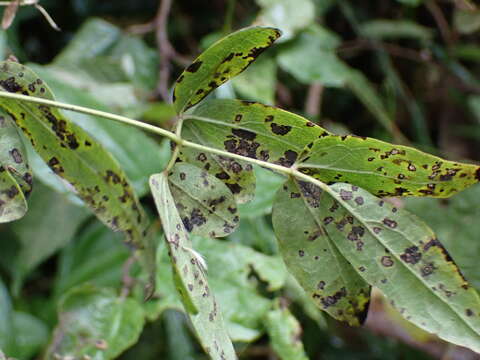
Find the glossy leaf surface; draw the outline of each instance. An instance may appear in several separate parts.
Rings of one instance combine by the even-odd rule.
[[[325,220],[319,212],[319,201],[311,198],[318,195],[318,190],[310,184],[290,179],[278,191],[275,199],[272,218],[275,233],[279,242],[280,251],[290,272],[297,280],[317,306],[338,320],[346,322],[353,326],[360,326],[366,318],[370,297],[370,286],[362,279],[338,250],[334,242],[323,228],[330,219]]]
[[[298,166],[301,171],[326,183],[343,182],[350,183],[361,187],[378,196],[417,196],[448,197],[480,181],[480,166],[445,160],[410,147],[390,144],[376,139],[353,136],[327,136],[315,141]]]
[[[186,312],[191,320],[197,336],[206,353],[213,359],[236,359],[235,351],[226,330],[220,309],[207,281],[205,264],[201,255],[194,250],[190,239],[175,205],[166,174],[151,175],[150,184],[165,235],[165,239],[169,247],[173,270],[173,276],[178,290],[181,296]]]
[[[252,27],[237,31],[222,39],[211,46],[198,57],[177,79],[173,97],[174,105],[177,113],[181,113],[199,102],[213,90],[233,77],[237,75],[247,68],[257,57],[262,52],[273,44],[273,43],[280,35],[280,31],[274,28],[262,27]]]
[[[238,225],[239,219],[236,203],[231,192],[228,188],[222,181],[203,170],[193,165],[180,163],[176,165],[169,174],[169,182],[171,185],[171,191],[183,223],[187,231],[196,235],[208,237],[220,237],[225,236],[233,232]]]

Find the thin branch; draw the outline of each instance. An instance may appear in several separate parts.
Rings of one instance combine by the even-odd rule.
[[[448,47],[452,47],[455,41],[454,36],[446,19],[441,9],[438,5],[435,0],[428,0],[425,4],[428,9],[432,15],[437,25],[444,40]]]
[[[159,78],[157,86],[157,94],[161,96],[164,101],[169,101],[169,90],[170,68],[171,66],[170,61],[173,56],[172,46],[169,43],[167,30],[168,18],[171,8],[172,0],[161,0],[161,4],[158,11],[156,19],[156,36],[157,44],[160,55],[160,65]]]
[[[316,117],[320,115],[321,106],[321,102],[324,88],[321,83],[312,83],[309,88],[306,99],[305,104],[305,113],[311,116]]]

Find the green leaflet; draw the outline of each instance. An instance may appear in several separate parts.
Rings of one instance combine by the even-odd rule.
[[[238,100],[222,99],[207,101],[195,109],[192,114],[192,119],[185,115],[184,127],[196,134],[198,139],[202,139],[204,145],[225,150],[229,152],[286,166],[290,166],[296,161],[306,145],[314,141],[321,136],[330,135],[326,130],[302,117],[280,109],[258,103]]]
[[[290,179],[277,193],[274,203],[272,218],[275,233],[279,242],[280,251],[288,268],[318,307],[325,311],[338,320],[346,322],[353,326],[360,326],[366,318],[370,297],[370,287],[356,272],[339,252],[329,235],[324,230],[325,223],[324,218],[318,211],[319,203],[316,199],[312,200],[312,196],[319,195],[318,189],[311,184]]]
[[[11,174],[15,180],[20,186],[24,194],[28,196],[32,189],[32,174],[27,159],[25,147],[20,137],[16,126],[11,116],[7,114],[4,110],[0,108],[0,166],[4,166]]]
[[[329,135],[321,138],[307,147],[306,152],[298,165],[300,171],[316,178],[325,183],[345,182],[357,185],[378,196],[417,196],[448,197],[480,181],[480,167],[475,165],[448,161],[406,146],[394,145],[376,139],[353,136],[341,136]]]
[[[226,331],[223,319],[215,298],[212,293],[207,281],[205,265],[202,257],[192,248],[192,244],[175,205],[169,186],[167,176],[163,173],[151,175],[150,184],[165,235],[165,239],[169,247],[175,281],[187,312],[196,331],[197,336],[203,348],[212,359],[236,359],[235,351]]]
[[[300,339],[301,329],[299,322],[287,308],[283,308],[279,301],[276,301],[275,306],[267,315],[265,319],[265,325],[273,348],[276,354],[283,360],[309,360],[304,349],[303,344]]]
[[[28,205],[20,187],[11,174],[2,166],[0,166],[0,223],[10,222],[18,219],[24,216],[28,209]]]
[[[169,182],[171,185],[171,191],[183,223],[187,231],[196,235],[208,237],[220,237],[225,236],[233,232],[239,223],[239,218],[236,204],[232,194],[225,184],[222,181],[193,165],[180,163],[175,166],[169,174]]]
[[[83,359],[88,358],[102,360],[115,359],[126,349],[137,342],[145,322],[145,315],[140,303],[134,299],[119,297],[113,289],[99,288],[86,284],[77,287],[68,292],[61,300],[58,308],[59,321],[44,359],[66,358]]]
[[[190,163],[204,169],[219,179],[223,181],[233,194],[236,201],[240,204],[250,202],[254,197],[256,185],[256,178],[251,165],[247,163],[229,158],[208,153],[185,147],[180,150],[179,156],[180,160]],[[184,139],[204,145],[206,145],[200,134],[196,130],[187,125],[183,127],[182,136]]]
[[[16,220],[24,216],[28,208],[25,197],[29,194],[32,188],[32,175],[26,160],[26,156],[25,149],[17,131],[15,124],[9,115],[0,109],[0,223],[8,222]]]
[[[391,303],[405,318],[421,328],[453,343],[480,351],[480,298],[474,289],[470,287],[449,255],[428,226],[413,215],[403,210],[396,208],[355,185],[340,183],[331,186],[331,194],[326,193],[315,187],[308,194],[309,201],[319,203],[316,212],[323,222],[325,231],[335,244],[341,253],[367,282],[377,287],[390,299]]]
[[[205,51],[188,67],[183,72],[177,80],[173,96],[174,107],[177,113],[181,113],[199,102],[212,91],[219,86],[240,73],[244,70],[266,49],[272,45],[274,41],[280,37],[280,31],[274,28],[264,27],[253,27],[240,30],[216,42]]]
[[[140,204],[121,168],[108,152],[103,149],[94,139],[78,126],[72,123],[57,109],[41,105],[7,99],[0,99],[0,105],[11,113],[16,123],[23,131],[37,152],[55,173],[69,182],[75,189],[77,193],[94,212],[100,220],[114,230],[120,230],[126,233],[129,243],[139,248],[143,247],[142,241],[146,221]],[[13,62],[3,62],[0,67],[0,85],[6,91],[25,94],[50,99],[54,98],[47,86],[31,70],[24,66]]]

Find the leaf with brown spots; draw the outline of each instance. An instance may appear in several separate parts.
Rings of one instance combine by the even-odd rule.
[[[32,177],[27,160],[24,147],[12,118],[0,108],[0,223],[13,221],[19,219],[24,216],[28,208],[25,197],[30,193],[32,186]]]
[[[301,171],[318,179],[328,184],[343,182],[357,185],[378,196],[424,196],[446,198],[480,181],[480,167],[477,165],[445,160],[410,147],[390,144],[376,139],[353,136],[342,136],[330,135],[317,140],[299,162],[298,167]]]
[[[19,219],[24,216],[28,208],[26,200],[20,187],[11,174],[4,167],[0,165],[0,223],[10,222]]]
[[[320,205],[317,199],[319,195],[318,189],[308,183],[301,182],[291,179],[284,184],[278,191],[274,203],[272,218],[275,233],[279,242],[280,250],[289,271],[298,281],[316,305],[336,319],[347,323],[353,326],[360,326],[366,318],[370,297],[370,287],[356,272],[338,250],[335,244],[323,228],[334,219],[328,214],[321,214],[318,210]]]
[[[193,249],[191,240],[176,207],[169,185],[167,176],[163,173],[150,176],[150,186],[162,224],[166,242],[169,248],[175,281],[186,311],[193,325],[200,343],[211,359],[236,359],[235,351],[226,330],[221,311],[207,281],[206,270],[203,258]]]
[[[63,115],[58,108],[10,99],[0,98],[0,106],[11,114],[16,124],[30,141],[33,147],[51,170],[71,184],[78,195],[100,220],[115,231],[123,231],[126,235],[126,242],[136,249],[149,248],[153,246],[145,235],[147,220],[137,197],[122,169],[114,158],[90,135]],[[53,95],[45,83],[30,69],[18,63],[5,61],[0,64],[0,88],[5,91],[23,94],[53,100]],[[149,250],[144,252],[146,264],[153,279],[155,263],[154,251]]]
[[[452,259],[429,227],[415,216],[374,196],[364,189],[344,183],[331,185],[331,193],[324,192],[312,185],[308,203],[319,205],[313,211],[321,217],[330,217],[329,221],[324,223],[324,229],[339,251],[366,282],[379,288],[404,317],[419,327],[448,341],[480,352],[480,298],[474,289],[469,285]],[[362,197],[363,202],[355,201]]]
[[[185,115],[184,128],[189,130],[204,145],[244,156],[274,163],[288,167],[294,164],[306,146],[319,138],[329,134],[326,130],[302,117],[278,108],[257,103],[238,100],[222,99],[208,101],[198,106],[191,115],[197,118],[189,118],[189,115]]]
[[[262,52],[273,44],[275,40],[281,36],[280,31],[274,28],[266,27],[252,27],[237,31],[218,41],[201,54],[192,64],[185,69],[177,80],[173,96],[174,107],[179,114],[201,101],[202,99],[219,86],[240,73],[248,67]]]
[[[233,195],[226,185],[220,180],[207,172],[193,165],[179,163],[173,168],[169,174],[169,182],[171,186],[171,191],[184,226],[188,232],[196,235],[208,237],[221,237],[226,236],[234,231],[239,223],[239,217],[236,204]]]
[[[251,165],[247,163],[229,158],[208,153],[185,147],[180,150],[179,157],[183,161],[192,164],[205,170],[223,182],[230,190],[239,204],[246,203],[252,200],[254,196],[256,179]],[[182,137],[187,140],[205,145],[204,140],[198,132],[188,126],[183,128]]]

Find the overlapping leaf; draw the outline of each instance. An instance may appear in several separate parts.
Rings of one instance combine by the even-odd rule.
[[[453,343],[468,347],[476,351],[480,351],[480,299],[474,289],[470,287],[449,255],[430,229],[416,217],[405,211],[394,207],[357,186],[342,183],[332,185],[329,193],[323,192],[318,188],[310,185],[307,202],[319,205],[314,210],[323,223],[324,231],[347,260],[367,282],[379,288],[404,317],[423,329]]]
[[[329,235],[323,228],[330,219],[319,213],[318,189],[308,183],[301,182],[291,179],[278,191],[275,199],[272,217],[273,226],[280,246],[280,250],[290,273],[295,277],[319,308],[327,312],[333,317],[354,326],[362,324],[367,314],[370,296],[370,287],[356,272],[339,252]]]
[[[27,161],[24,147],[13,121],[7,113],[0,109],[0,222],[9,222],[21,218],[27,212],[27,203],[25,197],[30,193],[32,186],[32,176]]]
[[[118,297],[113,290],[105,288],[99,288],[89,285],[84,285],[73,289],[62,298],[59,307],[59,323],[54,331],[53,337],[46,354],[45,359],[50,359],[70,357],[77,359],[87,358],[105,360],[116,358],[127,348],[136,343],[144,326],[145,318],[141,305],[134,299]]]
[[[183,223],[187,231],[193,234],[208,237],[220,237],[225,236],[234,231],[239,222],[239,218],[236,204],[231,192],[224,183],[204,170],[190,164],[177,164],[169,174],[169,181],[171,185],[171,191]]]
[[[301,328],[299,322],[287,308],[282,308],[281,304],[277,301],[274,308],[267,314],[265,323],[274,351],[279,355],[282,360],[306,360],[308,359],[301,341]]]
[[[186,229],[178,212],[169,186],[167,176],[163,173],[154,175],[150,179],[150,184],[160,218],[161,219],[166,241],[169,247],[176,285],[184,303],[185,308],[191,320],[202,347],[212,359],[236,359],[235,351],[226,331],[221,312],[213,295],[207,281],[205,266],[201,257],[193,248]]]
[[[199,102],[213,90],[233,77],[237,75],[247,68],[266,48],[270,47],[273,43],[280,35],[280,31],[274,28],[264,27],[252,27],[237,31],[218,41],[201,54],[177,79],[173,97],[174,105],[177,113],[181,113]]]
[[[354,136],[337,136],[330,135],[321,138],[308,146],[305,154],[298,165],[299,170],[326,183],[343,182],[350,183],[361,187],[378,196],[417,196],[448,197],[480,181],[480,166],[445,160],[409,147],[389,144],[379,140]]]

